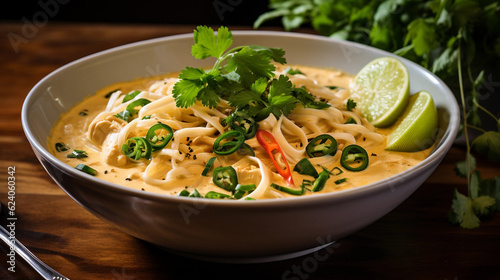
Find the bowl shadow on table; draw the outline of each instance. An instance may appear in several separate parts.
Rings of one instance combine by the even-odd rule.
[[[217,263],[180,256],[155,245],[137,239],[141,246],[150,256],[154,256],[148,261],[153,270],[163,271],[175,279],[198,279],[216,275],[218,279],[305,279],[314,276],[318,277],[327,274],[331,274],[332,264],[338,257],[333,256],[339,251],[342,246],[342,242],[336,242],[310,254],[286,260],[261,263]],[[346,272],[340,266],[336,270],[336,274]],[[134,270],[127,274],[133,276]]]

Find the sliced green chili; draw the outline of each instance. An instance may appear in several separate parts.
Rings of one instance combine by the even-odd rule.
[[[307,158],[303,158],[296,164],[293,170],[294,171],[299,173],[299,174],[311,176],[315,178],[317,178],[319,175],[317,171],[311,163]]]
[[[231,198],[231,196],[226,194],[221,193],[213,191],[210,191],[205,194],[205,198],[214,199],[218,199]]]
[[[125,103],[133,99],[139,94],[141,93],[141,91],[135,90],[132,91],[125,95],[122,101],[122,103]]]
[[[337,141],[331,135],[325,134],[323,134],[316,137],[312,140],[310,141],[306,147],[306,153],[307,153],[309,157],[316,157],[328,155],[332,155],[333,157],[337,151]]]
[[[208,161],[203,171],[202,172],[202,176],[207,176],[208,173],[212,167],[216,159],[216,157],[211,157]]]
[[[369,163],[369,158],[367,153],[365,149],[364,149],[358,145],[353,144],[346,147],[343,150],[340,161],[341,165],[347,170],[356,172],[366,169]],[[351,164],[360,162],[358,161],[362,161],[356,168]]]
[[[233,130],[237,130],[241,131],[244,135],[245,139],[249,139],[255,136],[256,133],[258,128],[258,124],[256,122],[254,118],[243,112],[237,111],[233,113],[230,116],[225,119],[225,122],[229,124],[230,128]]]
[[[75,158],[80,159],[88,157],[87,152],[82,150],[78,150],[74,149],[72,153],[67,155],[67,158]]]
[[[287,67],[283,72],[286,74],[293,75],[300,74],[304,75],[306,74],[302,72],[302,71],[298,69],[294,69],[290,67]]]
[[[154,125],[147,131],[146,138],[150,143],[153,150],[154,151],[160,150],[164,148],[172,138],[173,136],[173,131],[171,127],[165,124],[161,123],[158,123]],[[162,135],[161,133],[162,130],[166,130],[168,134]]]
[[[293,195],[299,196],[304,194],[305,192],[305,188],[304,183],[301,187],[301,189],[294,189],[287,187],[282,186],[274,183],[273,184],[272,182],[271,187],[274,188],[279,191]]]
[[[248,155],[253,156],[255,156],[255,152],[254,151],[251,147],[251,146],[245,143],[242,144],[242,145],[237,151],[238,154],[244,156]]]
[[[190,194],[189,193],[188,197],[203,198],[203,196],[199,193],[197,189],[193,189],[195,190]]]
[[[350,99],[348,99],[346,104],[346,108],[348,111],[352,111],[356,106],[357,104],[354,100]]]
[[[97,175],[97,171],[94,169],[84,164],[78,164],[75,168],[78,170],[82,171],[90,175],[95,176]]]
[[[255,184],[251,184],[243,185],[238,184],[235,189],[235,191],[233,197],[237,199],[239,199],[246,195],[251,193],[252,192],[256,189],[256,185]]]
[[[214,184],[219,187],[228,191],[234,192],[236,187],[238,183],[238,179],[236,170],[231,166],[227,166],[225,167],[218,167],[214,169],[212,177]]]
[[[59,142],[55,144],[55,148],[57,152],[61,152],[66,151],[70,149],[70,146],[69,145],[62,142]]]
[[[214,143],[213,148],[214,153],[220,155],[228,155],[233,153],[237,151],[243,144],[245,140],[245,136],[241,131],[237,130],[231,130],[217,137]]]
[[[141,157],[149,159],[151,157],[151,153],[152,149],[151,145],[145,138],[139,137],[133,137],[128,139],[126,143],[122,145],[122,150],[123,152],[126,156],[136,160],[139,160]]]

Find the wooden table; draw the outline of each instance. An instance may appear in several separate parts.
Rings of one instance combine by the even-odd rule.
[[[500,214],[482,222],[480,229],[466,230],[447,222],[446,215],[450,208],[453,190],[457,188],[466,193],[465,181],[454,175],[454,163],[464,158],[464,149],[453,147],[435,173],[405,202],[389,214],[370,226],[348,237],[339,240],[328,249],[329,258],[319,260],[310,255],[284,261],[260,264],[217,264],[188,259],[168,253],[119,231],[89,214],[62,191],[46,173],[35,157],[22,131],[20,113],[23,100],[35,83],[57,68],[78,58],[112,47],[140,40],[181,33],[191,33],[195,26],[170,26],[103,25],[52,23],[31,28],[22,23],[0,23],[0,94],[1,98],[0,137],[0,201],[6,205],[8,166],[15,166],[16,194],[16,237],[50,266],[72,279],[202,279],[206,278],[229,279],[440,279],[444,280],[481,279],[500,279]],[[8,247],[0,246],[0,279],[42,279],[18,256],[14,272],[8,271]],[[484,178],[500,174],[500,167],[478,158]],[[2,225],[6,225],[5,205],[2,212]],[[229,27],[233,30],[250,28],[246,27]]]

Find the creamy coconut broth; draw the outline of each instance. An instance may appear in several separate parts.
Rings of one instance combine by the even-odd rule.
[[[291,69],[298,69],[305,74],[288,75],[292,83],[298,87],[305,86],[317,99],[330,104],[330,108],[324,109],[296,108],[286,117],[282,116],[278,120],[273,114],[258,123],[259,129],[270,132],[277,139],[291,171],[301,159],[307,158],[319,173],[325,169],[331,172],[322,190],[315,192],[309,191],[315,178],[292,171],[293,185],[287,184],[284,178],[278,173],[269,156],[255,136],[244,141],[255,153],[254,157],[237,153],[229,155],[216,155],[213,151],[213,146],[218,136],[230,130],[220,122],[235,110],[223,102],[213,110],[198,104],[188,108],[176,108],[171,94],[179,72],[157,77],[141,79],[110,85],[100,90],[94,95],[87,98],[63,115],[53,128],[48,142],[49,150],[59,159],[72,167],[82,163],[96,170],[97,178],[135,189],[162,194],[177,195],[184,190],[194,193],[195,188],[202,196],[211,191],[231,196],[232,192],[215,185],[212,177],[215,167],[232,166],[237,173],[238,185],[255,185],[255,191],[244,193],[243,198],[250,197],[255,199],[289,197],[293,195],[270,186],[273,184],[299,190],[305,179],[306,189],[303,195],[332,192],[360,186],[381,180],[401,172],[419,163],[429,155],[430,149],[412,153],[385,151],[386,139],[392,128],[376,129],[369,124],[354,107],[353,111],[346,110],[346,103],[349,98],[349,85],[353,76],[341,71],[294,65]],[[150,158],[131,159],[122,152],[122,145],[131,137],[145,137],[149,127],[159,122],[169,125],[174,133],[172,140],[161,150],[152,152]],[[370,162],[366,169],[356,172],[346,170],[340,163],[342,149],[351,144],[357,144],[366,150]],[[338,145],[336,154],[310,158],[305,151],[307,143],[317,136],[330,133],[336,140]],[[125,95],[134,90],[142,92],[135,99],[143,98],[152,101],[138,110],[138,115],[126,121],[116,116],[125,109],[122,101]],[[87,158],[67,158],[75,150],[86,151]],[[208,162],[213,157],[217,157],[206,176],[201,176]],[[65,151],[56,151],[57,142],[70,148]],[[279,65],[276,71],[281,72],[288,67]],[[283,160],[275,153],[278,162],[283,166]],[[345,124],[350,118],[357,123]],[[198,127],[202,130],[192,129]]]

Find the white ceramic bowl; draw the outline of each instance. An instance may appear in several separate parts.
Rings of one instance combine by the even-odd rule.
[[[89,212],[130,235],[165,248],[176,253],[200,259],[227,262],[265,262],[299,256],[325,246],[374,222],[395,208],[417,189],[436,168],[451,146],[459,127],[459,110],[453,94],[441,80],[415,63],[402,59],[409,69],[411,92],[426,90],[432,94],[440,116],[440,130],[439,143],[430,156],[418,165],[402,173],[372,184],[339,192],[296,198],[256,201],[237,201],[198,199],[161,195],[134,190],[97,179],[61,162],[48,152],[46,141],[51,128],[60,115],[87,96],[109,84],[183,69],[186,66],[209,66],[212,62],[195,60],[191,55],[190,48],[193,43],[192,33],[144,41],[115,48],[85,57],[58,69],[36,84],[27,97],[22,110],[22,120],[23,128],[36,156],[56,183],[71,197]],[[253,44],[284,48],[289,63],[323,67],[334,67],[355,74],[367,63],[375,58],[392,54],[363,45],[317,36],[283,32],[249,31],[235,31],[233,46]]]

